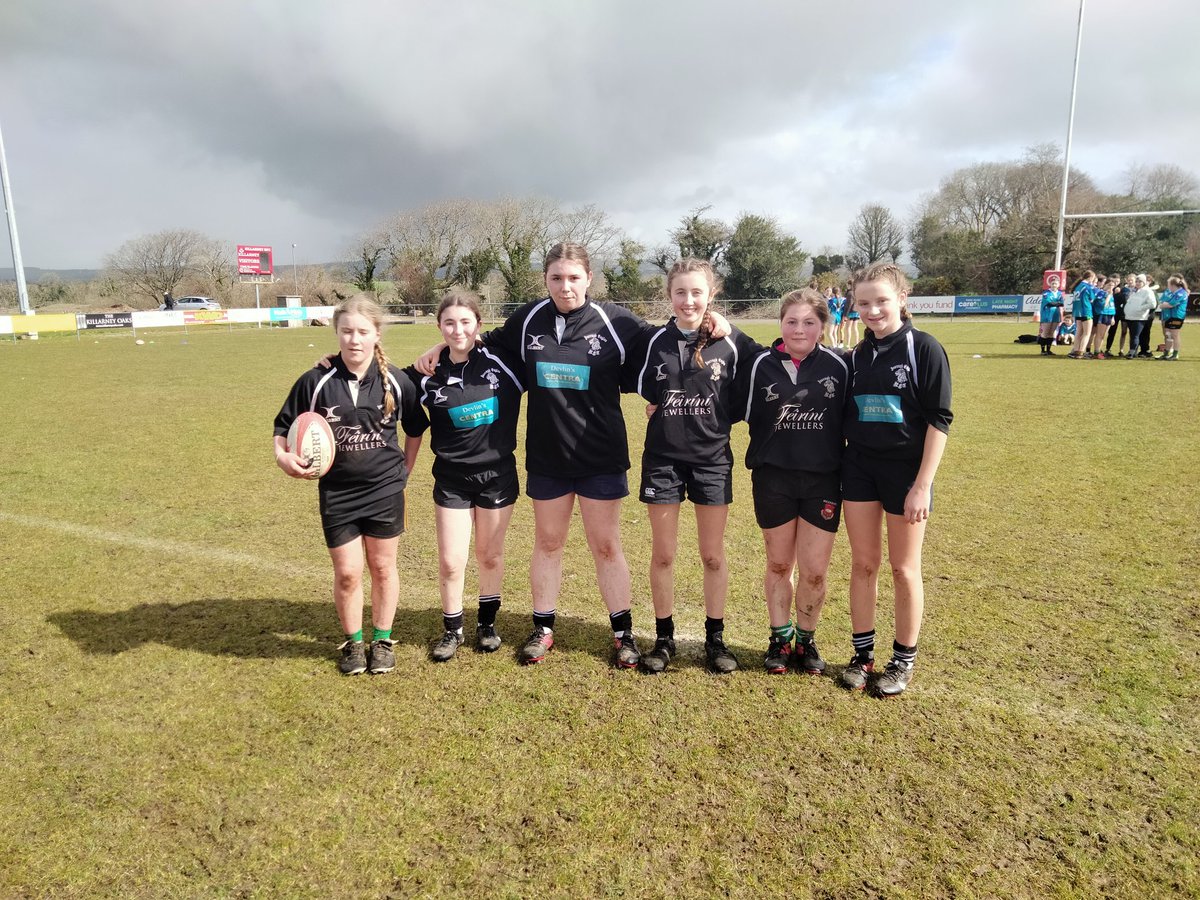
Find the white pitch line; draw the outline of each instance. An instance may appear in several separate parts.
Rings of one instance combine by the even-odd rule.
[[[287,564],[255,555],[214,547],[120,533],[70,522],[27,516],[0,511],[0,522],[8,522],[22,527],[52,531],[87,540],[134,548],[160,555],[191,558],[204,562],[246,567],[286,576],[328,576],[328,569],[299,564]]]

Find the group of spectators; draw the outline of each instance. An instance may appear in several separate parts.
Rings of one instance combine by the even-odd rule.
[[[1117,343],[1116,358],[1153,358],[1170,361],[1179,359],[1181,331],[1186,317],[1189,287],[1181,274],[1172,274],[1167,280],[1167,289],[1158,295],[1159,288],[1145,273],[1104,276],[1088,270],[1076,286],[1069,312],[1056,275],[1050,276],[1040,304],[1038,341],[1042,355],[1053,355],[1052,345],[1074,345],[1067,357],[1075,359],[1107,359],[1113,357],[1113,343]],[[1163,339],[1161,356],[1154,357],[1150,351],[1151,335],[1155,312],[1161,323]]]

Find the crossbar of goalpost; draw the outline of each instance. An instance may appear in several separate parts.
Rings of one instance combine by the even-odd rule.
[[[1084,219],[1093,218],[1158,216],[1200,214],[1200,208],[1191,210],[1150,211],[1138,212],[1123,212],[1076,214],[1063,214],[1063,219]]]

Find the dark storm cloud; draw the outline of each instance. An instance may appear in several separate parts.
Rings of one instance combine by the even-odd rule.
[[[709,203],[724,217],[747,209],[777,215],[809,246],[842,242],[847,222],[864,201],[906,203],[958,166],[981,158],[1007,158],[1034,143],[1063,140],[1076,7],[1072,3],[924,4],[755,2],[403,3],[287,4],[276,0],[174,4],[119,0],[79,7],[64,0],[19,0],[0,13],[0,121],[5,131],[29,265],[94,265],[125,238],[166,227],[196,227],[224,240],[299,241],[309,261],[338,257],[353,237],[394,211],[441,198],[539,194],[570,203],[597,202],[646,243],[661,242],[669,225],[690,208]],[[1146,71],[1096,74],[1113,106],[1093,117],[1119,113],[1137,93],[1141,116],[1166,121],[1171,91],[1194,103],[1196,90],[1182,65],[1146,46]],[[1121,33],[1125,9],[1114,0],[1093,1],[1088,10],[1099,40]],[[1185,0],[1139,4],[1141,20],[1197,18]],[[1149,143],[1125,139],[1109,149],[1136,157]],[[1094,146],[1112,133],[1083,122],[1079,122]]]

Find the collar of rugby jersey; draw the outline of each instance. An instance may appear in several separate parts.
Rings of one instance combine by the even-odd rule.
[[[872,347],[875,354],[886,352],[895,344],[906,339],[906,335],[913,330],[911,319],[902,320],[901,327],[891,334],[881,339],[875,337],[874,333],[867,329],[866,342]]]

